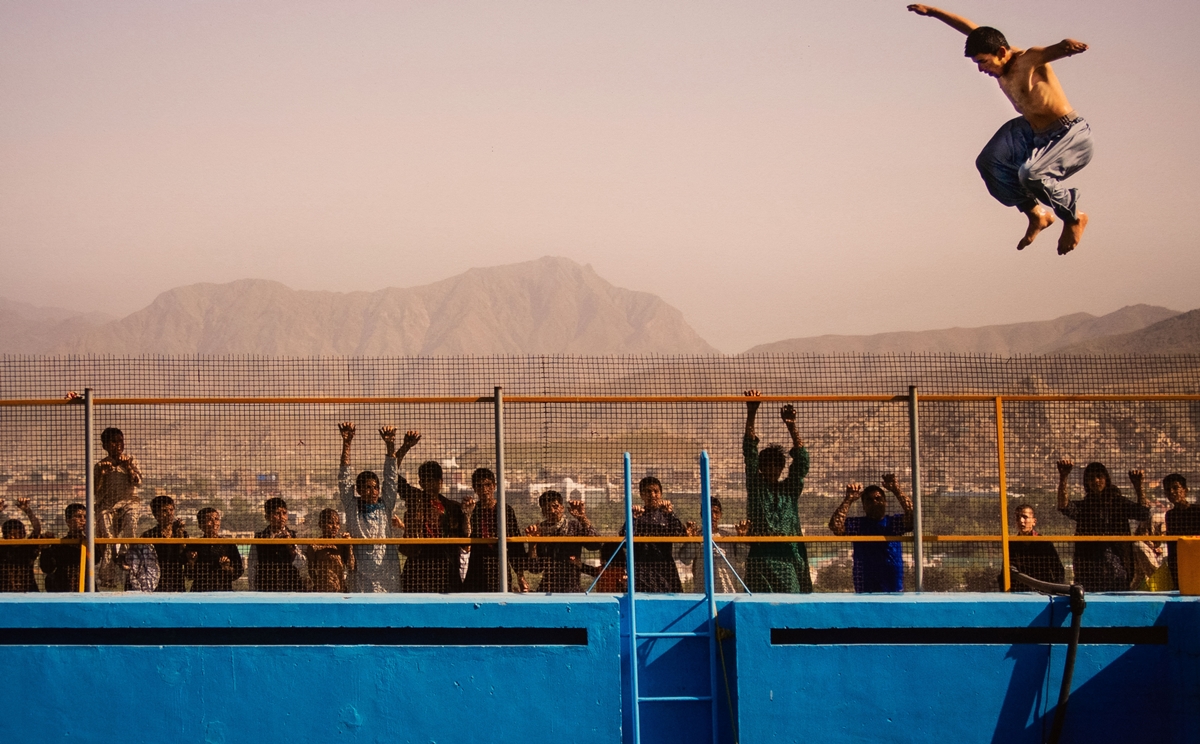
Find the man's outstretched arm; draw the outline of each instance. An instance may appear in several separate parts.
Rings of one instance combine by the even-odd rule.
[[[933,7],[920,4],[909,4],[906,9],[919,15],[937,19],[964,34],[968,34],[979,26],[966,18]]]

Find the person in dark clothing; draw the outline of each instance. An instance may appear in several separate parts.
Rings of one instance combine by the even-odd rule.
[[[243,561],[236,545],[228,544],[220,545],[206,544],[204,545],[189,545],[186,553],[187,561],[184,567],[184,575],[192,581],[190,592],[232,591],[234,582],[243,575],[244,570]],[[197,512],[197,520],[204,538],[219,538],[222,516],[220,511],[212,507],[204,507]]]
[[[36,545],[0,546],[0,592],[37,592],[38,588],[34,573],[34,564],[40,552],[40,546]],[[31,530],[30,539],[39,539],[41,535],[41,522],[30,507],[29,498],[18,498],[15,506],[30,520]],[[18,519],[11,519],[4,522],[0,530],[4,540],[22,540],[27,538],[24,524]],[[4,511],[6,504],[4,500],[0,498],[0,512]]]
[[[578,592],[582,589],[580,582],[583,567],[581,558],[583,543],[565,542],[532,544],[530,551],[531,571],[543,574],[538,592]],[[531,537],[596,536],[582,501],[570,501],[569,506],[570,514],[565,513],[563,495],[550,489],[539,496],[539,503],[544,519],[539,524],[526,527],[526,535]]]
[[[250,554],[250,570],[249,575],[252,590],[267,592],[304,592],[303,578],[295,564],[302,555],[299,546],[293,543],[276,544],[257,544],[252,546]],[[296,538],[296,533],[288,527],[288,508],[285,500],[275,496],[264,503],[264,513],[268,523],[267,527],[255,534],[255,538],[281,539]]]
[[[882,486],[870,485],[864,488],[858,482],[847,484],[845,497],[832,515],[828,527],[836,535],[898,536],[912,532],[914,507],[912,500],[902,491],[894,474],[889,473],[882,476]],[[904,590],[904,569],[902,544],[897,541],[880,542],[854,542],[852,552],[853,560],[852,577],[856,593],[900,592]],[[894,494],[901,506],[902,513],[887,514],[887,492]],[[861,496],[864,517],[847,517],[850,506]]]
[[[1069,501],[1068,478],[1074,463],[1069,459],[1061,459],[1056,464],[1059,473],[1058,508],[1062,514],[1076,523],[1076,535],[1130,535],[1130,521],[1147,521],[1150,517],[1149,502],[1143,490],[1144,474],[1143,470],[1130,470],[1129,477],[1138,499],[1136,503],[1126,499],[1112,482],[1106,467],[1098,462],[1089,463],[1084,470],[1083,478],[1085,497],[1078,501]],[[1131,543],[1109,542],[1080,542],[1075,544],[1073,565],[1075,581],[1088,592],[1127,591],[1130,585]]]
[[[1065,570],[1054,544],[1050,542],[1028,542],[1016,541],[1009,543],[1010,566],[1020,572],[1030,577],[1044,582],[1062,584],[1065,580]],[[1037,522],[1033,506],[1027,504],[1020,504],[1015,508],[1014,513],[1019,536],[1037,536],[1036,526]],[[1029,588],[1014,582],[1010,582],[1013,591],[1024,591]],[[998,584],[1003,590],[1003,576],[998,576]]]
[[[470,537],[475,538],[494,539],[498,533],[498,518],[499,506],[495,497],[496,489],[496,477],[489,468],[477,468],[472,475],[472,487],[476,498],[464,504],[464,510],[469,512]],[[461,590],[471,592],[495,592],[499,590],[498,547],[494,545],[475,544],[471,546],[467,572]],[[525,543],[509,543],[507,548],[510,571],[517,575],[516,588],[520,591],[527,591],[522,573],[527,551]],[[523,533],[512,506],[506,504],[506,533],[508,537],[520,537]]]
[[[184,568],[187,546],[180,544],[154,544],[154,549],[157,555],[160,574],[157,592],[181,592],[185,590],[184,575]],[[142,533],[142,538],[188,538],[183,521],[175,518],[175,501],[169,496],[161,495],[152,499],[150,506],[152,514],[157,522],[156,526]]]
[[[441,495],[443,484],[443,473],[440,463],[431,460],[423,463],[418,469],[419,489],[410,485],[403,476],[398,476],[398,496],[406,502],[405,515],[402,523],[406,538],[467,538],[467,522],[460,504]],[[462,582],[459,566],[460,545],[400,545],[400,552],[407,558],[400,579],[400,591],[441,593],[461,591]],[[405,436],[402,444],[396,453],[397,473],[407,452],[420,441],[421,435],[416,431],[409,431]]]
[[[1166,535],[1200,536],[1200,507],[1189,502],[1187,482],[1183,474],[1173,473],[1163,479],[1162,486],[1173,507],[1165,513]],[[1173,541],[1168,543],[1168,563],[1174,585],[1178,587],[1178,570],[1177,543]]]
[[[682,586],[673,554],[674,543],[635,543],[634,552],[635,590],[639,592],[682,593]],[[674,515],[672,502],[663,499],[661,482],[655,476],[646,476],[639,483],[639,492],[644,506],[634,518],[634,537],[649,536],[659,537],[688,535],[683,523]],[[626,532],[624,525],[618,533],[623,537]]]
[[[78,540],[79,544],[59,544],[51,545],[42,550],[39,563],[44,577],[45,591],[50,592],[80,592],[81,543],[86,539],[85,532],[88,517],[84,504],[72,503],[65,508],[65,519],[68,529],[66,539]],[[45,537],[53,537],[49,533]]]

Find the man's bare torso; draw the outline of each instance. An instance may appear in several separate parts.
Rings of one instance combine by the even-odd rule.
[[[1035,130],[1046,129],[1061,117],[1072,112],[1072,108],[1049,62],[1038,65],[1028,51],[1014,49],[1012,59],[1004,71],[997,79],[1002,90],[1016,109],[1030,124]]]

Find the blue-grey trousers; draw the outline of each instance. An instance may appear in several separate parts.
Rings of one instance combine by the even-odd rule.
[[[1035,133],[1028,121],[1021,117],[1009,121],[1000,128],[983,149],[975,163],[991,195],[1004,205],[1016,207],[1025,213],[1034,209],[1039,202],[1052,209],[1059,218],[1074,222],[1078,209],[1078,189],[1064,187],[1062,182],[1089,163],[1093,153],[1090,126],[1080,117],[1066,117],[1048,131]]]

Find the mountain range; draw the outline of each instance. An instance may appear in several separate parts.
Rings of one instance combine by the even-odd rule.
[[[337,356],[423,356],[517,354],[718,354],[686,321],[681,312],[654,294],[620,288],[604,280],[590,267],[564,258],[546,257],[523,263],[472,270],[425,286],[347,293],[295,290],[275,281],[250,279],[221,284],[197,284],[169,289],[144,308],[122,318],[31,305],[0,298],[0,354],[37,354]],[[863,335],[796,338],[755,346],[746,353],[854,354],[859,353],[969,353],[1002,355],[1200,353],[1200,309],[1185,313],[1149,305],[1132,305],[1100,317],[1080,312],[1051,320],[979,327]]]

